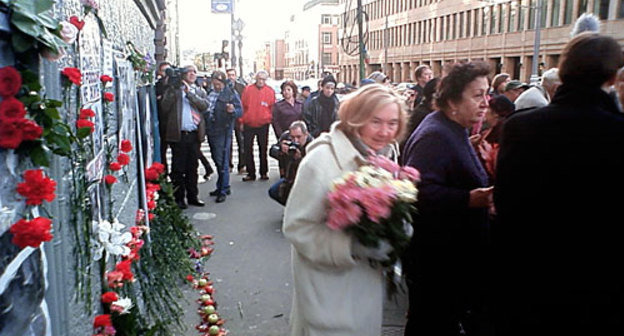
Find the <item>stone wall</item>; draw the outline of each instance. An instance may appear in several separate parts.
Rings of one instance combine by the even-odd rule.
[[[10,172],[11,162],[17,157],[4,149],[0,150],[0,335],[14,336],[31,335],[90,335],[92,331],[92,321],[99,308],[99,291],[101,284],[98,278],[98,267],[93,263],[91,312],[87,311],[85,302],[78,299],[75,280],[74,243],[68,221],[72,205],[70,201],[69,163],[66,159],[55,158],[47,173],[57,182],[56,199],[46,207],[53,219],[53,241],[43,244],[40,249],[26,248],[21,250],[11,243],[11,234],[7,232],[11,224],[18,220],[24,208],[23,201],[17,198],[14,188],[21,178],[19,172],[30,167],[18,162],[15,175]],[[137,1],[121,0],[100,1],[99,13],[114,50],[125,51],[126,41],[132,41],[140,51],[154,55],[154,31],[139,6],[155,6],[156,0]],[[127,180],[120,179],[118,184],[114,185],[112,193],[114,201],[113,214],[123,223],[131,225],[134,221],[136,211],[139,206],[139,196],[137,182],[137,157],[135,149],[131,154],[132,162],[127,171]],[[68,48],[66,56],[54,63],[42,59],[39,65],[40,77],[47,97],[63,101],[60,71],[66,66],[76,66],[78,56],[72,48]],[[73,15],[81,15],[81,3],[77,0],[57,0],[54,10],[57,19],[66,20]],[[5,41],[0,39],[0,67],[13,64],[13,56]],[[101,211],[104,218],[107,209],[102,205]],[[117,104],[112,104],[113,111],[117,111]],[[136,140],[131,139],[137,149]],[[72,105],[77,104],[74,98]],[[116,121],[112,127],[116,128]]]

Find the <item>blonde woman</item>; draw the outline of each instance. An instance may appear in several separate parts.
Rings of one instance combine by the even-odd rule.
[[[403,99],[390,88],[379,84],[370,84],[347,96],[341,104],[338,114],[340,120],[333,124],[329,133],[324,133],[309,145],[307,154],[301,164],[286,206],[283,225],[284,236],[292,243],[292,260],[294,283],[293,305],[291,315],[291,336],[375,335],[381,335],[384,283],[381,268],[372,268],[367,259],[385,260],[392,247],[381,243],[379,249],[364,248],[351,236],[343,232],[330,230],[326,225],[326,196],[333,181],[347,172],[356,170],[366,159],[370,152],[396,159],[398,155],[397,142],[404,134],[407,119]]]

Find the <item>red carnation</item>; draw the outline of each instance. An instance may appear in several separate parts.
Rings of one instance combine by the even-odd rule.
[[[114,95],[112,93],[108,92],[104,93],[104,100],[106,100],[108,102],[113,102],[114,100]]]
[[[19,91],[22,85],[22,81],[20,73],[14,68],[10,66],[7,66],[0,68],[0,96],[6,99],[6,98],[15,96]]]
[[[162,164],[158,162],[154,162],[151,166],[151,168],[155,170],[158,174],[160,174],[164,173],[165,169],[165,166]]]
[[[104,182],[109,185],[116,183],[118,181],[116,177],[112,175],[109,174],[109,175],[104,176]]]
[[[149,210],[152,210],[156,208],[156,204],[157,205],[155,201],[151,200],[147,202],[147,206]]]
[[[149,169],[145,169],[145,179],[149,181],[157,180],[159,178],[160,174],[155,170],[151,168],[147,168]]]
[[[101,299],[102,303],[106,304],[110,304],[111,303],[119,300],[118,294],[114,292],[110,291],[101,295]]]
[[[23,140],[29,141],[36,140],[40,138],[43,132],[43,128],[38,125],[37,123],[32,120],[26,119],[21,119],[18,124],[22,131]]]
[[[149,214],[148,212],[148,219],[149,221],[153,221],[154,217],[155,219],[155,214],[154,214],[150,212]]]
[[[111,315],[109,314],[100,314],[102,315],[97,315],[94,320],[94,325],[93,323],[94,328],[104,328],[112,325]]]
[[[22,219],[12,225],[10,231],[13,235],[12,242],[21,248],[28,246],[36,248],[44,241],[50,241],[53,237],[51,233],[50,234],[52,220],[44,217],[37,217],[30,221]]]
[[[84,20],[80,20],[77,16],[71,16],[69,20],[69,22],[78,28],[78,30],[82,30],[85,24]]]
[[[100,78],[101,82],[105,83],[112,82],[113,80],[113,78],[107,75],[101,75]]]
[[[109,169],[113,171],[119,171],[122,167],[120,163],[116,162],[113,162],[109,164]]]
[[[78,86],[82,85],[81,84],[81,77],[82,77],[81,73],[79,69],[70,67],[67,67],[62,70],[61,74],[67,77],[70,82]]]
[[[24,117],[26,113],[23,103],[17,99],[13,97],[8,97],[3,100],[0,104],[0,122],[7,122],[12,119],[20,119]]]
[[[117,158],[117,163],[118,161],[120,165],[124,166],[129,164],[130,162],[130,158],[128,155],[124,153],[120,153]]]
[[[132,144],[130,140],[124,139],[121,143],[121,151],[127,153],[131,151],[132,151],[133,148]]]
[[[50,202],[55,198],[56,181],[44,176],[42,169],[37,169],[35,170],[28,170],[24,172],[24,182],[18,184],[17,188],[17,192],[26,198],[26,204],[31,205],[38,205],[42,204],[43,200]]]
[[[134,281],[134,276],[131,270],[131,260],[124,260],[119,262],[116,266],[115,271],[121,272],[123,274],[122,279],[126,281]]]
[[[81,109],[80,112],[79,119],[86,119],[90,118],[95,117],[95,112],[91,109]]]
[[[94,127],[95,125],[93,122],[85,119],[80,119],[76,121],[76,126],[78,129],[83,128],[90,128],[90,132],[93,133],[95,129]]]
[[[20,122],[15,120],[6,122],[4,121],[0,122],[0,148],[7,148],[14,149],[18,148],[22,141],[22,130],[18,127]]]

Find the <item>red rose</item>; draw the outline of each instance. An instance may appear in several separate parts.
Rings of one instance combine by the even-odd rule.
[[[20,73],[14,68],[10,66],[7,66],[0,68],[0,96],[6,99],[6,98],[15,96],[19,91],[22,85],[22,81]]]
[[[147,168],[149,169],[145,169],[145,179],[149,181],[157,180],[159,178],[160,174],[155,170],[151,168]]]
[[[110,304],[111,303],[119,300],[118,294],[114,292],[110,291],[101,295],[101,299],[102,303],[106,304]]]
[[[127,154],[121,153],[120,153],[117,158],[117,163],[118,161],[120,165],[124,166],[129,164],[130,162],[130,158]]]
[[[82,85],[81,84],[81,77],[82,77],[81,73],[79,69],[70,67],[67,67],[62,70],[61,74],[67,77],[70,82],[78,86]]]
[[[113,162],[109,164],[109,169],[113,171],[119,171],[122,167],[120,163],[116,162]]]
[[[91,121],[84,119],[80,119],[76,121],[76,126],[78,129],[83,128],[90,128],[90,132],[93,133],[95,129],[94,126],[95,124]]]
[[[30,221],[22,219],[12,225],[9,231],[14,235],[11,242],[21,248],[28,246],[38,248],[43,241],[49,241],[54,237],[50,233],[52,220],[44,217],[37,217]]]
[[[102,315],[98,315],[95,317],[93,327],[97,329],[98,328],[104,328],[112,325],[111,315],[109,314],[100,314]]]
[[[109,185],[116,183],[118,181],[116,177],[112,175],[109,174],[109,175],[104,176],[104,182]]]
[[[79,119],[86,119],[90,118],[95,117],[95,112],[91,109],[81,109],[80,112]]]
[[[54,201],[55,195],[56,181],[44,176],[42,169],[37,169],[35,170],[28,170],[24,172],[24,182],[18,184],[16,189],[18,193],[26,198],[26,204],[31,205],[41,205],[44,199],[48,202]]]
[[[0,148],[7,148],[14,149],[18,148],[22,141],[22,131],[19,127],[19,121],[0,121]]]
[[[107,75],[101,75],[100,78],[101,82],[105,83],[112,82],[113,80],[113,78]]]
[[[132,144],[130,140],[124,139],[121,143],[121,151],[127,153],[131,151],[132,151],[133,148]]]
[[[131,260],[124,260],[119,262],[116,266],[115,271],[121,272],[123,275],[122,279],[126,281],[134,281],[134,276],[131,270]]]
[[[37,123],[32,120],[28,119],[21,119],[18,124],[22,131],[23,140],[29,141],[36,140],[40,138],[43,132],[43,128],[38,125]]]
[[[111,93],[110,92],[106,92],[105,94],[104,92],[104,100],[108,102],[113,102],[114,100],[114,95]]]
[[[26,113],[23,103],[17,99],[13,97],[8,97],[3,100],[0,104],[0,122],[8,122],[9,119],[20,119],[24,117]]]
[[[69,22],[78,28],[78,30],[82,30],[83,26],[84,28],[85,23],[83,20],[79,20],[77,16],[71,16],[69,20]]]

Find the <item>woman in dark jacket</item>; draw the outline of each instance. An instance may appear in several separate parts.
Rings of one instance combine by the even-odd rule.
[[[456,64],[441,82],[437,102],[439,110],[428,115],[412,135],[406,144],[403,159],[404,163],[419,170],[421,174],[417,207],[419,215],[414,220],[414,236],[404,259],[409,295],[409,311],[405,335],[459,335],[463,330],[467,335],[482,334],[487,327],[476,322],[482,318],[484,285],[486,281],[486,263],[488,240],[488,209],[491,204],[491,188],[488,188],[488,178],[469,140],[467,130],[480,120],[487,111],[488,78],[489,68],[484,62]]]
[[[332,123],[337,120],[337,113],[339,106],[339,101],[335,94],[336,80],[330,75],[323,79],[321,86],[321,92],[308,103],[304,107],[304,121],[306,122],[310,135],[316,138],[323,132],[328,132]]]

